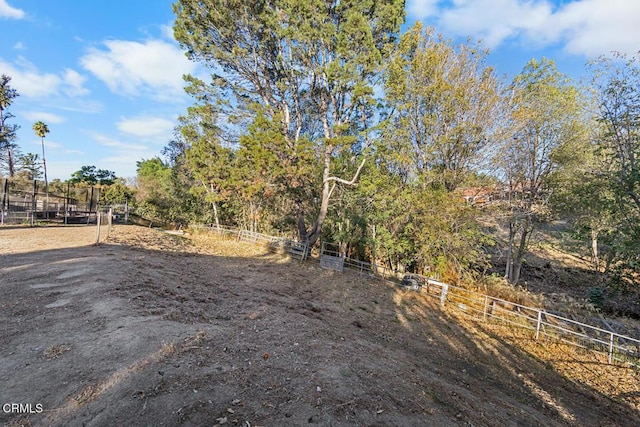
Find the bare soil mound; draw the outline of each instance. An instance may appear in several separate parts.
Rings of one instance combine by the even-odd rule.
[[[355,274],[327,272],[312,262],[300,263],[257,247],[230,241],[189,239],[139,227],[117,225],[107,243],[93,246],[94,227],[0,229],[0,368],[0,421],[8,425],[100,426],[121,425],[200,425],[277,426],[289,425],[362,426],[548,426],[561,425],[635,426],[640,416],[638,372],[593,361],[599,377],[626,377],[625,386],[600,387],[596,382],[583,381],[535,349],[551,344],[534,344],[525,333],[505,338],[502,329],[454,316],[423,295]]]

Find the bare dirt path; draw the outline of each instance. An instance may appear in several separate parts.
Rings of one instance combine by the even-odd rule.
[[[190,240],[135,226],[116,226],[108,243],[93,247],[95,227],[18,229],[0,227],[0,404],[19,404],[18,411],[0,411],[0,422],[10,425],[101,426],[119,425],[190,426],[232,425],[245,426],[321,425],[328,426],[488,426],[637,425],[640,413],[632,404],[599,392],[564,375],[547,362],[480,325],[464,326],[424,296],[350,273],[339,274],[235,242]]]

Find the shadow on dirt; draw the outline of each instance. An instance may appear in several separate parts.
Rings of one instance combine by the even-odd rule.
[[[0,421],[12,425],[273,425],[371,425],[388,426],[457,425],[516,426],[557,425],[634,425],[639,415],[635,409],[566,378],[543,362],[479,325],[476,332],[464,327],[427,297],[367,278],[324,270],[311,263],[298,263],[258,248],[244,255],[242,243],[224,242],[207,250],[236,256],[187,253],[173,240],[157,235],[156,250],[143,248],[146,237],[140,235],[136,244],[110,244],[3,256],[0,266],[0,323],[1,401],[43,406],[42,413],[16,414],[0,413]]]

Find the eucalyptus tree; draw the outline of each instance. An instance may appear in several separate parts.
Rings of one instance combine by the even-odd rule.
[[[16,133],[19,128],[19,125],[7,123],[14,115],[8,111],[15,98],[19,96],[17,90],[10,86],[11,77],[4,74],[0,75],[0,158],[2,158],[6,170],[9,177],[13,177],[15,173],[18,147],[15,141],[17,137]]]
[[[513,132],[505,141],[496,157],[497,162],[507,186],[508,202],[506,216],[508,224],[509,234],[505,276],[512,284],[519,281],[522,264],[532,235],[537,225],[549,218],[550,177],[560,167],[561,151],[577,141],[587,138],[584,113],[584,100],[581,93],[569,78],[559,72],[553,61],[544,58],[540,61],[532,59],[514,80],[510,88]]]
[[[45,150],[44,139],[46,135],[50,132],[48,127],[43,121],[39,121],[33,124],[33,129],[37,136],[41,138],[42,150],[42,161],[44,173],[45,185],[46,190],[48,195],[48,184],[46,163]]]
[[[418,23],[403,35],[386,68],[385,77],[386,106],[389,113],[382,129],[382,137],[374,144],[377,160],[374,166],[368,165],[362,186],[363,195],[371,201],[366,215],[372,244],[376,246],[376,255],[396,268],[405,264],[419,271],[430,268],[431,272],[455,281],[484,262],[481,246],[486,242],[475,220],[476,213],[454,191],[487,165],[487,158],[504,131],[506,111],[502,94],[504,84],[486,63],[487,52],[480,44],[468,42],[458,46],[436,34],[432,28],[425,29]]]
[[[210,102],[218,102],[228,118],[236,123],[250,123],[261,113],[281,134],[292,164],[296,162],[298,149],[309,140],[316,146],[316,161],[322,174],[319,206],[309,227],[304,209],[312,208],[311,200],[297,200],[298,231],[302,238],[314,243],[319,236],[327,213],[331,196],[336,184],[354,185],[363,164],[355,155],[360,153],[359,146],[366,145],[373,120],[374,79],[379,75],[379,67],[393,45],[404,18],[404,0],[363,1],[287,0],[262,0],[251,2],[239,0],[180,0],[173,5],[176,18],[174,34],[191,59],[202,63],[215,73],[207,86]],[[351,177],[341,177],[333,164],[334,155],[344,147],[354,147]],[[191,78],[198,86],[202,83]]]

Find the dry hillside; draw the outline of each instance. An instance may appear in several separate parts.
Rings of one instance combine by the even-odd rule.
[[[190,239],[135,226],[116,226],[108,242],[93,247],[94,227],[0,228],[0,321],[3,327],[0,333],[0,401],[42,405],[42,412],[29,414],[0,414],[0,421],[9,425],[101,426],[116,425],[269,426],[296,425],[352,426],[565,426],[635,426],[640,416],[640,384],[637,370],[607,365],[596,359],[580,362],[585,357],[553,342],[531,340],[531,334],[469,319],[445,310],[424,295],[352,273],[336,273],[322,269],[312,262],[298,263],[259,247],[202,237]]]

